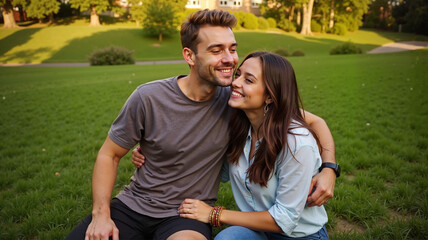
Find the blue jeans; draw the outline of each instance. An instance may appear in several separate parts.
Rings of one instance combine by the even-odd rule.
[[[282,240],[286,239],[299,240],[316,240],[314,239],[323,240],[328,240],[329,238],[325,226],[315,233],[305,237],[299,238],[294,238],[288,237],[282,234],[275,233],[265,232],[254,231],[244,227],[238,226],[232,226],[225,229],[215,236],[215,240],[236,240],[240,239],[245,240]]]

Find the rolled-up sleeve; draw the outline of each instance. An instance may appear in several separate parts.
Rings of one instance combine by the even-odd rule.
[[[313,174],[316,162],[317,155],[316,153],[317,149],[310,145],[305,145],[294,151],[294,155],[290,154],[278,162],[276,172],[278,179],[278,187],[276,193],[275,203],[268,211],[285,234],[290,235],[296,227],[300,218],[306,203]]]

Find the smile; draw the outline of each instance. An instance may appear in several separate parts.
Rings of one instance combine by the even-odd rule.
[[[239,97],[243,97],[243,95],[238,92],[234,91],[232,91],[231,95],[234,96]]]

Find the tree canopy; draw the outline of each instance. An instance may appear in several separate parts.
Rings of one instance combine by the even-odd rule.
[[[163,41],[163,36],[171,34],[177,31],[180,23],[177,13],[184,11],[187,1],[183,0],[148,0],[144,1],[140,10],[140,15],[143,20],[143,27],[145,32],[150,35],[158,37],[159,41]]]
[[[61,3],[56,0],[32,0],[26,9],[27,15],[29,17],[33,17],[38,18],[40,22],[45,16],[49,16],[50,21],[53,22],[54,18],[54,14],[58,13],[58,12],[60,8],[60,4]]]

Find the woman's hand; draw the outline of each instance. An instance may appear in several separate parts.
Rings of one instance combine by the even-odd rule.
[[[185,199],[181,204],[178,210],[180,217],[198,220],[198,221],[206,223],[209,223],[209,216],[213,208],[204,202],[199,200],[193,199]]]
[[[132,163],[136,168],[140,168],[145,162],[145,156],[141,154],[141,150],[140,146],[137,146],[132,152]]]

